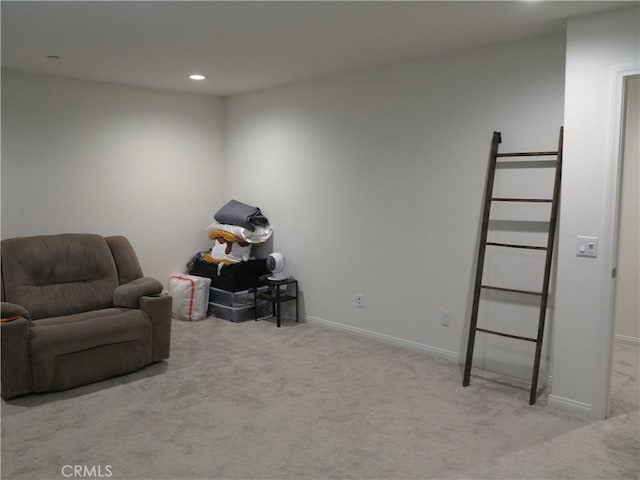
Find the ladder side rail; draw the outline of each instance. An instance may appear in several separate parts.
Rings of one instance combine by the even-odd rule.
[[[501,142],[501,133],[494,131],[493,134],[491,150],[487,172],[487,179],[483,204],[483,218],[479,243],[473,303],[471,316],[463,382],[463,386],[469,386],[475,340],[479,305],[483,272],[484,262],[489,224],[489,220],[497,159],[498,147]]]
[[[563,127],[560,127],[558,152],[553,194],[553,199],[551,209],[551,215],[549,227],[542,294],[540,309],[537,337],[534,365],[532,376],[529,404],[532,405],[536,402],[537,388],[539,373],[546,313],[548,298],[554,245],[557,222],[557,217],[560,198],[561,177],[562,171],[563,137]]]

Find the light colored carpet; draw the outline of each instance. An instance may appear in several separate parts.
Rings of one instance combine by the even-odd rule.
[[[173,321],[172,358],[136,373],[65,392],[29,396],[2,403],[2,479],[59,479],[65,465],[101,466],[103,475],[107,466],[112,479],[335,479],[524,478],[638,478],[638,406],[633,400],[620,402],[621,413],[611,420],[596,423],[548,408],[543,396],[535,406],[528,406],[528,390],[503,384],[484,375],[473,376],[471,387],[462,388],[460,365],[309,325],[289,323],[279,330],[271,321],[232,323],[212,318],[194,324]]]

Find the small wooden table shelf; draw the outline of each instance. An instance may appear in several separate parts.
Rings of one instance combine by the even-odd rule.
[[[291,277],[283,280],[271,280],[266,276],[262,276],[257,281],[255,288],[253,289],[254,301],[255,321],[258,321],[258,314],[257,303],[259,298],[271,302],[272,306],[272,314],[277,318],[277,327],[281,327],[281,304],[290,301],[295,301],[295,309],[296,313],[295,318],[297,323],[299,321],[298,314],[298,297],[299,293],[298,282],[295,278]],[[269,287],[267,291],[263,292],[258,292],[258,287],[265,285]]]

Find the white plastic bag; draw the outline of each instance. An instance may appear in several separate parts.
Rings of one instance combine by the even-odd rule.
[[[178,319],[190,321],[197,321],[206,318],[208,306],[209,291],[211,282],[210,278],[199,277],[185,274],[177,274],[170,276],[168,284],[168,292],[172,297],[173,301],[172,306],[172,315]]]

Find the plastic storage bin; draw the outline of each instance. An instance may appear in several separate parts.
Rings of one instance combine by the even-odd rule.
[[[234,322],[241,322],[254,319],[254,308],[253,303],[240,307],[234,307],[217,303],[209,302],[209,314],[218,318],[228,320]],[[271,303],[264,300],[258,300],[257,304],[258,312],[258,318],[262,318],[271,316]]]
[[[250,305],[252,306],[254,301],[253,294],[253,290],[246,290],[235,292],[228,291],[212,287],[209,294],[209,302],[233,307],[240,307]],[[268,286],[258,287],[258,293],[267,292]]]

